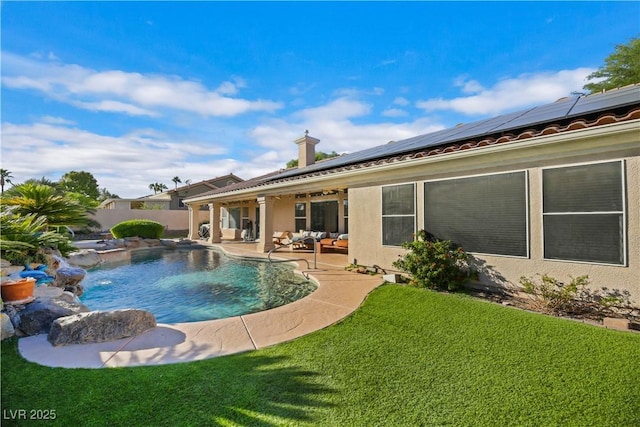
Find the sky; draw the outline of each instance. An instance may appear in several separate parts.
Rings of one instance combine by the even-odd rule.
[[[88,2],[1,2],[1,167],[11,172],[13,183],[44,177],[56,182],[66,171],[92,172],[100,187],[127,199],[150,194],[149,184],[158,182],[174,189],[173,177],[196,182],[232,173],[246,180],[282,168],[298,154],[294,141],[306,132],[319,140],[316,151],[347,153],[554,101],[582,90],[588,75],[600,67],[616,47],[640,35],[640,2]]]

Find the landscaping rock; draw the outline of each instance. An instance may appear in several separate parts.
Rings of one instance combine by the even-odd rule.
[[[161,245],[159,244],[161,244],[159,239],[153,239],[147,238],[149,239],[145,239],[142,241],[148,245],[146,246],[152,247],[156,247]]]
[[[90,311],[87,307],[81,303],[72,295],[63,293],[62,295],[52,298],[38,298],[33,302],[25,305],[23,309],[18,311],[17,315],[17,322],[12,318],[13,325],[25,335],[36,335],[42,333],[47,333],[50,329],[53,322],[59,318]]]
[[[48,339],[51,344],[55,346],[74,344],[97,343],[121,339],[138,335],[156,326],[156,320],[153,314],[143,310],[131,309],[124,310],[104,311],[96,311],[59,318],[54,321],[49,332]]]
[[[83,287],[78,284],[82,281],[86,274],[85,270],[79,267],[63,266],[56,271],[55,278],[51,285],[57,287],[64,289],[66,291],[72,292],[74,295],[81,296],[83,292]]]
[[[0,313],[0,341],[11,337],[15,335],[15,330],[11,321],[9,317],[6,313]]]
[[[99,254],[93,249],[85,249],[69,254],[67,259],[68,263],[72,266],[79,267],[86,269],[94,267],[100,264],[102,261]]]
[[[164,246],[170,248],[176,248],[178,245],[179,244],[175,241],[173,240],[163,239],[159,242]]]

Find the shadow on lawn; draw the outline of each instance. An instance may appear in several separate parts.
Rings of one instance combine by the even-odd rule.
[[[240,355],[236,356],[238,364],[236,374],[236,380],[241,390],[229,390],[223,405],[218,404],[216,410],[210,414],[210,420],[225,426],[232,422],[242,425],[269,426],[292,423],[314,423],[314,413],[319,409],[326,409],[336,406],[326,400],[327,395],[337,392],[321,382],[321,374],[289,364],[286,356],[262,356]]]
[[[57,425],[120,425],[124,422],[130,425],[242,425],[260,426],[289,425],[314,425],[316,420],[324,416],[319,412],[335,407],[327,400],[337,390],[326,385],[324,376],[319,372],[307,369],[289,357],[281,356],[256,355],[252,352],[195,362],[145,367],[90,369],[49,368],[26,361],[17,353],[17,339],[2,341],[2,411],[20,408],[56,408]],[[56,390],[56,393],[42,393],[42,390]],[[83,396],[77,399],[69,399],[68,396]]]

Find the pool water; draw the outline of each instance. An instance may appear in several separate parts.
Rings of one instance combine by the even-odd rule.
[[[154,314],[158,322],[165,323],[189,322],[224,318],[261,311],[289,303],[308,295],[316,289],[316,285],[294,272],[292,265],[274,264],[263,261],[229,257],[211,248],[199,249],[170,249],[159,248],[131,252],[131,261],[110,263],[88,271],[83,281],[84,293],[79,299],[92,310],[108,310],[128,308],[144,309]]]

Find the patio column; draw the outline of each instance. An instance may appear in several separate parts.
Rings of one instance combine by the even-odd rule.
[[[198,222],[198,213],[200,209],[201,205],[195,204],[188,204],[188,212],[189,230],[188,239],[195,240],[199,238]]]
[[[273,208],[274,202],[272,197],[260,195],[257,199],[260,209],[260,225],[261,229],[260,233],[261,235],[260,240],[257,246],[257,252],[267,252],[275,247],[272,238],[274,230],[273,229]]]
[[[221,243],[220,218],[220,214],[221,204],[215,202],[209,204],[209,222],[210,226],[208,243]]]

